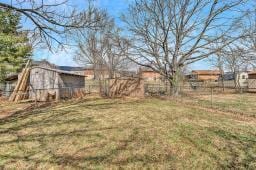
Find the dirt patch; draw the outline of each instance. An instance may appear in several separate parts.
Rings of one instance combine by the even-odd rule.
[[[32,104],[30,103],[14,103],[2,100],[0,103],[1,108],[0,111],[0,119],[5,119],[3,118],[9,117],[18,112],[23,111],[30,107],[31,107]]]
[[[3,119],[8,118],[17,114],[22,114],[31,111],[35,109],[38,109],[51,106],[55,104],[56,103],[49,103],[51,102],[43,103],[38,103],[24,102],[20,103],[10,102],[7,100],[2,99],[0,102],[0,120]]]

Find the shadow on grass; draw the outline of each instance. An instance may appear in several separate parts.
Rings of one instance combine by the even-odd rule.
[[[16,143],[20,144],[24,142],[33,142],[37,141],[41,144],[34,150],[27,152],[24,151],[23,155],[15,154],[16,153],[8,154],[0,153],[0,159],[8,160],[9,164],[22,161],[31,164],[31,168],[35,168],[40,165],[45,164],[50,167],[51,166],[55,166],[76,168],[83,169],[90,165],[91,166],[107,165],[110,166],[122,166],[137,162],[152,163],[156,163],[164,160],[152,159],[152,155],[147,154],[134,156],[130,154],[127,158],[120,160],[115,160],[116,156],[120,153],[124,151],[129,151],[129,145],[132,143],[136,143],[140,141],[137,136],[138,129],[133,130],[127,139],[123,140],[111,141],[106,141],[103,134],[107,131],[118,129],[118,127],[104,127],[106,128],[94,129],[89,129],[77,130],[69,132],[31,135],[22,136],[15,140],[0,143],[0,147],[8,145],[12,145]],[[49,143],[46,143],[47,139],[51,138],[66,137],[70,138],[75,137],[81,136],[85,139],[91,138],[92,136],[97,138],[98,142],[96,142],[93,145],[79,148],[73,153],[62,153],[64,154],[57,153],[49,148]],[[103,152],[101,152],[104,147],[111,142],[115,143],[114,147]],[[86,153],[93,148],[97,152],[91,155]],[[39,158],[36,155],[44,153],[47,151],[46,155]],[[27,150],[24,148],[20,148],[20,150]],[[166,161],[170,157],[165,157]],[[45,159],[44,156],[45,156],[50,159]]]
[[[35,168],[40,165],[45,164],[49,167],[54,166],[58,166],[62,167],[66,166],[74,168],[86,168],[88,165],[97,166],[101,164],[125,165],[137,161],[149,160],[150,155],[145,155],[145,157],[131,157],[121,161],[113,161],[114,157],[123,151],[128,149],[129,144],[137,141],[137,130],[134,130],[127,140],[115,140],[113,148],[107,150],[102,153],[103,148],[113,142],[106,138],[105,133],[109,134],[113,131],[128,127],[103,126],[96,121],[94,117],[87,115],[86,111],[95,110],[106,110],[115,107],[119,107],[120,104],[133,103],[114,100],[107,100],[101,101],[99,98],[98,100],[67,102],[61,103],[61,106],[48,106],[40,108],[36,110],[25,110],[8,118],[0,120],[0,135],[5,136],[11,136],[11,138],[0,138],[0,148],[6,148],[9,151],[0,153],[0,166],[2,167],[16,165],[17,162],[23,162],[29,164],[30,168]],[[70,152],[66,153],[58,153],[50,147],[52,144],[66,147],[67,143],[57,143],[64,139],[70,140],[76,143],[76,140],[92,140],[93,145],[88,147],[74,146],[76,149],[74,153]],[[39,145],[28,149],[27,143],[38,143]],[[42,130],[52,126],[57,129],[48,132],[44,130]],[[94,155],[86,154],[89,149],[94,149],[95,151]],[[23,134],[19,131],[26,131],[26,129],[31,129],[33,130]],[[86,112],[80,112],[83,107]],[[75,128],[70,128],[70,125],[75,125]],[[1,162],[5,162],[5,165],[1,164]],[[61,127],[65,129],[59,129]]]
[[[229,152],[230,157],[232,158],[228,160],[226,160],[228,164],[227,165],[228,168],[233,169],[243,168],[250,169],[250,164],[256,163],[256,154],[255,156],[256,149],[256,139],[255,135],[249,136],[244,136],[240,134],[236,133],[231,133],[231,132],[219,129],[211,129],[212,132],[216,135],[222,138],[226,141],[227,141],[227,146],[224,147],[225,150]],[[245,154],[245,157],[241,156]]]
[[[200,159],[195,155],[204,155],[205,157],[209,157],[218,168],[219,169],[254,169],[251,167],[255,167],[256,159],[256,139],[255,135],[250,133],[248,134],[240,134],[229,129],[223,129],[220,127],[194,128],[197,126],[190,127],[185,125],[186,129],[181,125],[182,129],[179,132],[179,136],[181,140],[181,143],[186,144],[186,146],[190,146],[192,149],[192,155],[189,159],[193,160]],[[211,164],[205,163],[209,165]]]

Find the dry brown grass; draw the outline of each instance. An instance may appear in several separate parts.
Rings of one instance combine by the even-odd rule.
[[[121,167],[127,169],[155,168],[160,169],[249,169],[256,169],[256,119],[252,118],[249,122],[231,114],[212,113],[201,109],[183,105],[177,102],[155,99],[136,100],[128,99],[127,100],[115,99],[110,100],[97,98],[98,99],[89,99],[82,101],[74,101],[64,102],[52,107],[36,110],[4,119],[0,121],[0,167],[8,169],[87,169],[117,169]]]
[[[221,94],[217,93],[219,94],[214,94],[213,93],[212,98],[210,94],[202,94],[204,95],[197,94],[186,97],[183,99],[187,99],[190,103],[194,103],[198,104],[202,106],[208,107],[210,106],[217,109],[225,111],[235,112],[249,116],[256,117],[256,95],[255,93],[233,94],[228,94],[230,93],[225,94]]]
[[[0,99],[0,119],[5,118],[9,116],[10,116],[15,113],[23,110],[27,108],[32,104],[30,103],[18,103],[10,102],[6,99]]]

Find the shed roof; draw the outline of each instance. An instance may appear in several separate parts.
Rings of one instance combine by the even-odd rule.
[[[78,74],[73,72],[61,70],[60,69],[56,69],[44,67],[38,66],[34,66],[33,68],[32,66],[32,70],[34,68],[39,68],[51,71],[58,72],[56,73],[71,75],[76,76],[87,77],[84,75]]]
[[[36,66],[45,67],[46,65],[53,69],[56,69],[66,71],[84,71],[85,69],[84,67],[80,67],[68,66],[58,66],[54,64],[47,61],[48,60],[43,60],[39,61],[33,60],[32,62],[32,66],[34,67]]]

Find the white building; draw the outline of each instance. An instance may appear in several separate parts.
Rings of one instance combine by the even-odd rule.
[[[236,75],[233,74],[235,73],[229,72],[223,75],[224,87],[231,88],[239,87],[242,88],[247,88],[248,86],[248,72],[242,72],[236,73]],[[219,82],[219,86],[222,86],[223,85],[222,82],[222,77],[220,77]],[[237,80],[237,84],[235,86],[235,79]]]

